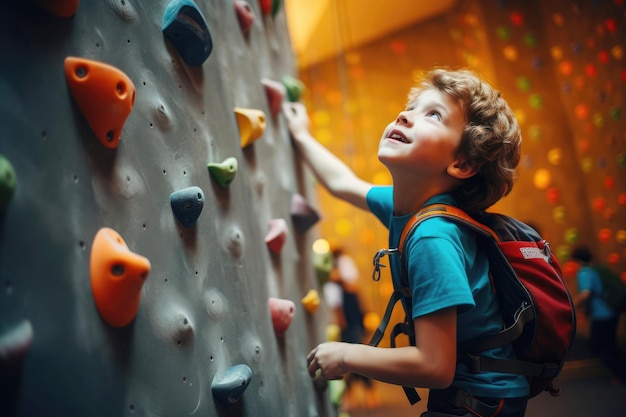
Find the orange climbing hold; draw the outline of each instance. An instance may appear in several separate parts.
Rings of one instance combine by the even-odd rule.
[[[41,8],[45,10],[49,13],[56,16],[61,17],[70,17],[76,14],[79,6],[80,0],[36,0],[36,4]]]
[[[148,259],[140,255],[131,252],[122,238],[116,231],[110,228],[102,228],[97,232],[92,245],[90,267],[92,290],[96,305],[104,320],[112,326],[121,327],[130,323],[136,316],[140,300],[142,287],[150,271],[151,265]]]
[[[112,149],[118,147],[122,128],[133,107],[135,98],[135,87],[129,77],[117,68],[100,62],[74,57],[66,57],[65,62],[65,74],[69,88],[74,98],[93,131],[100,141],[107,147]]]
[[[265,114],[262,110],[236,107],[234,110],[239,128],[241,148],[245,148],[262,136],[266,127],[266,119]]]

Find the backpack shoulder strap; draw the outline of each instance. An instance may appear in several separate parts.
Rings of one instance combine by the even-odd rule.
[[[499,242],[500,240],[497,234],[490,228],[476,220],[460,208],[446,204],[438,204],[429,205],[424,207],[409,220],[402,231],[398,247],[401,256],[406,242],[406,241],[414,230],[423,220],[437,216],[442,216],[454,219],[458,222],[466,225],[478,233],[484,236],[493,238],[494,241]]]
[[[403,230],[398,247],[399,255],[402,256],[406,241],[413,231],[424,220],[436,216],[444,216],[460,224],[466,225],[489,242],[486,248],[488,259],[501,267],[506,268],[507,273],[516,275],[498,247],[502,241],[499,235],[491,228],[475,219],[460,208],[445,204],[433,204],[423,208],[409,220]],[[510,343],[517,339],[522,333],[526,324],[534,319],[534,308],[530,304],[520,306],[513,323],[495,335],[479,337],[459,343],[458,352],[480,352]],[[497,255],[497,261],[493,259]]]

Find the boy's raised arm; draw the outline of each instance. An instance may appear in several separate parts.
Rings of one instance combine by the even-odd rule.
[[[366,195],[373,185],[356,176],[354,172],[342,161],[317,141],[309,132],[309,119],[304,105],[300,103],[286,103],[283,110],[286,117],[293,142],[298,153],[312,170],[318,180],[332,195],[364,210],[368,210]]]

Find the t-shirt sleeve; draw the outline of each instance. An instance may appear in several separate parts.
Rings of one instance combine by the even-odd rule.
[[[407,243],[405,250],[408,255],[408,277],[413,296],[412,319],[449,307],[456,306],[462,312],[476,305],[468,280],[466,261],[462,239],[463,233],[455,224],[439,219],[430,219],[423,222]]]
[[[393,186],[375,186],[370,188],[366,196],[366,201],[371,212],[382,222],[385,227],[389,228],[389,224],[391,217],[393,214]]]

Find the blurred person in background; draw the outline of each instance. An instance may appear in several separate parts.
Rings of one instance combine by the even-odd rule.
[[[615,383],[626,384],[626,361],[618,343],[617,335],[620,313],[610,306],[608,302],[602,297],[603,289],[603,284],[600,273],[610,273],[609,268],[594,264],[592,252],[586,246],[577,246],[572,252],[571,257],[579,266],[576,277],[578,289],[575,299],[575,306],[590,319],[590,328],[589,343],[590,349],[612,373]]]
[[[323,285],[324,298],[331,312],[333,322],[341,329],[340,336],[340,341],[350,343],[364,343],[365,329],[363,322],[363,313],[357,289],[359,271],[352,257],[345,253],[343,249],[335,246],[332,250],[332,267],[328,281]],[[346,388],[343,398],[343,408],[347,409],[364,404],[368,409],[376,406],[378,401],[370,378],[350,372],[345,378]],[[358,400],[353,385],[358,382],[362,383],[366,391]]]

